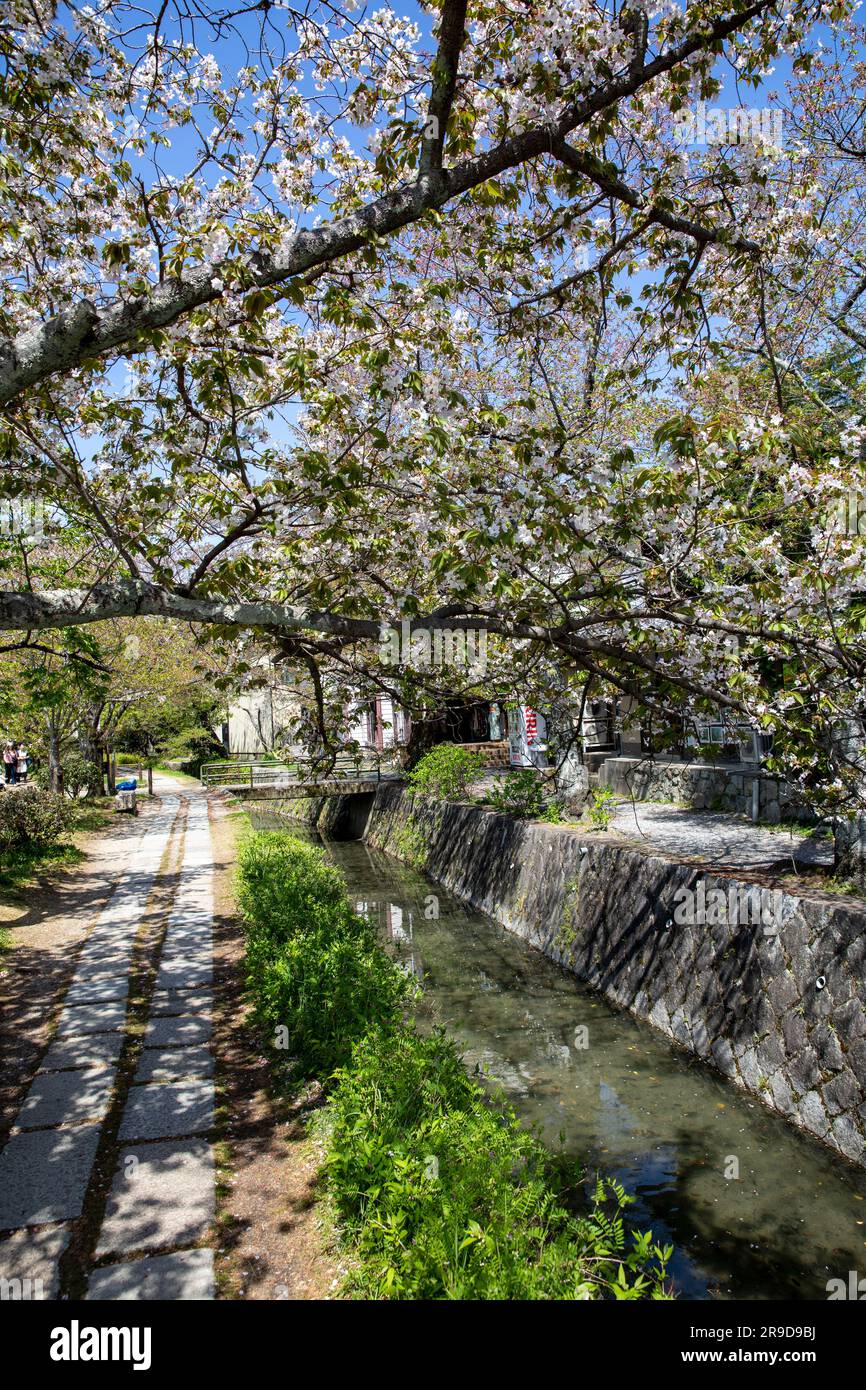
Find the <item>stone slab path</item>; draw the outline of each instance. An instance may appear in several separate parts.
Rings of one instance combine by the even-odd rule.
[[[214,1102],[213,1059],[210,1048],[212,1005],[213,864],[206,795],[185,790],[179,795],[163,795],[159,809],[148,816],[116,888],[81,949],[56,1030],[0,1157],[0,1278],[21,1280],[25,1297],[61,1297],[61,1261],[86,1212],[98,1179],[93,1166],[106,1127],[113,1174],[95,1244],[91,1241],[88,1299],[209,1299],[215,1296],[212,1231],[215,1213]],[[158,959],[140,1053],[131,1078],[120,1071],[121,1059],[136,1046],[128,1000],[136,940],[172,836],[180,830],[186,813],[182,860]]]
[[[142,1259],[134,1264],[115,1265],[96,1271],[91,1279],[89,1298],[99,1300],[157,1300],[168,1301],[212,1299],[214,1286],[214,1258],[212,1250],[196,1249],[188,1251]]]

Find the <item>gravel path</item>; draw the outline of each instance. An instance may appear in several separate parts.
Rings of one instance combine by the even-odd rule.
[[[612,831],[664,852],[717,867],[762,869],[779,868],[782,861],[794,859],[800,864],[833,864],[833,839],[827,834],[817,837],[755,825],[742,818],[728,814],[695,811],[668,804],[623,802],[618,805],[610,827]]]
[[[214,1112],[213,1060],[209,1046],[212,1016],[213,865],[206,795],[165,777],[156,782],[162,805],[147,816],[114,892],[81,949],[56,1030],[0,1159],[0,1279],[22,1281],[11,1296],[58,1298],[63,1292],[63,1253],[72,1245],[88,1249],[88,1299],[211,1299],[215,1295],[212,1234],[215,1208],[215,1164],[211,1140]],[[148,904],[172,837],[180,833],[186,812],[183,854],[144,1026],[143,1040],[133,1075],[123,1075],[122,1057],[134,1057],[142,1015],[131,1009],[129,984],[137,932],[147,918]],[[95,1162],[98,1150],[114,1171],[96,1243],[81,1231],[102,1179]]]

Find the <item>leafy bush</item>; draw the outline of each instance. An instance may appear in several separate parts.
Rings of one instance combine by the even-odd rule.
[[[355,931],[331,933],[313,928],[283,943],[278,955],[255,947],[248,955],[250,980],[256,992],[256,1017],[267,1036],[283,1038],[295,1077],[306,1079],[318,1077],[325,1085],[334,1071],[348,1062],[353,1043],[369,1029],[371,1019],[396,1022],[412,989],[411,978],[395,968],[373,940],[374,933],[362,931],[363,919],[357,918]],[[285,1028],[285,1036],[276,1031]]]
[[[554,799],[547,803],[545,781],[538,772],[529,767],[509,774],[505,779],[497,779],[488,797],[490,803],[496,811],[516,817],[539,820],[548,823],[557,824],[562,822],[562,804]]]
[[[349,1059],[352,1045],[374,1023],[395,1024],[415,985],[378,947],[374,924],[350,911],[341,875],[325,861],[322,851],[301,843],[283,832],[263,832],[252,837],[240,851],[239,898],[247,923],[246,971],[255,1000],[256,1020],[267,1038],[285,1040],[286,1058],[298,1078],[318,1077],[323,1083]]]
[[[524,1129],[511,1109],[494,1107],[479,1084],[467,1075],[455,1045],[441,1031],[425,1039],[409,1026],[393,1032],[374,1031],[356,1045],[350,1066],[339,1074],[327,1113],[328,1148],[325,1171],[342,1230],[354,1242],[356,1257],[349,1288],[360,1297],[419,1299],[558,1299],[663,1296],[662,1278],[671,1252],[654,1247],[650,1234],[626,1234],[622,1214],[630,1198],[613,1182],[599,1182],[593,1202],[580,1215],[572,1209],[580,1178],[575,1165],[555,1161],[536,1137]]]
[[[589,822],[591,829],[603,831],[609,827],[613,816],[615,794],[609,787],[593,788],[590,794],[583,813]]]
[[[224,750],[222,745],[209,728],[194,726],[185,729],[161,742],[158,746],[158,760],[162,765],[175,764],[181,773],[199,778],[202,765],[221,758]]]
[[[446,799],[458,799],[466,796],[469,783],[485,766],[484,754],[470,752],[459,745],[445,743],[437,745],[427,751],[408,775],[409,784],[418,791]]]
[[[618,1298],[664,1297],[663,1278],[670,1251],[653,1246],[651,1234],[626,1233],[622,1214],[629,1199],[615,1182],[599,1182],[593,1202],[573,1211],[580,1176],[573,1165],[554,1161],[537,1139],[523,1129],[510,1108],[493,1106],[479,1083],[468,1075],[456,1047],[441,1031],[425,1039],[401,1017],[415,986],[378,945],[375,927],[351,912],[341,877],[320,852],[282,832],[262,832],[249,839],[241,851],[239,894],[247,925],[247,965],[260,1023],[269,1030],[285,1025],[302,1077],[317,1075],[331,1088],[325,1119],[327,1180],[344,1238],[354,1246],[350,1290],[364,1297],[485,1299]]]
[[[26,845],[41,847],[55,842],[72,823],[73,809],[63,798],[34,786],[27,785],[14,790],[6,789],[0,795],[0,849],[10,849]]]
[[[240,854],[238,883],[239,903],[249,930],[257,930],[277,943],[314,924],[337,929],[354,919],[346,895],[345,883],[339,871],[327,861],[319,849],[281,831],[263,831],[255,834],[245,841]]]
[[[79,754],[69,752],[62,761],[64,791],[77,800],[82,794],[86,796],[98,796],[103,794],[103,781],[101,771],[96,765]]]
[[[495,781],[488,798],[494,809],[502,813],[521,818],[538,818],[543,814],[545,807],[545,789],[543,780],[536,770],[529,768],[523,768]]]

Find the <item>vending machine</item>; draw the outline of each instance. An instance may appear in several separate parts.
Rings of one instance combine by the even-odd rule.
[[[547,754],[547,725],[544,716],[538,711],[528,706],[509,706],[508,711],[509,745],[509,759],[511,766],[544,768],[548,765]]]

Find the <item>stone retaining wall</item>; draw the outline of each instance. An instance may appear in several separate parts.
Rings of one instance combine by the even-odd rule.
[[[744,764],[726,764],[691,763],[633,757],[612,757],[600,765],[599,785],[608,787],[618,795],[639,801],[650,800],[675,803],[695,808],[753,815],[755,780],[758,784],[758,818],[770,823],[786,820],[809,822],[815,819],[784,783]]]
[[[719,889],[725,897],[751,886],[747,879],[711,873],[605,834],[579,833],[571,828],[518,821],[473,806],[434,802],[395,786],[382,786],[371,801],[363,837],[367,843],[421,869],[476,909],[483,911],[639,1018],[645,1020],[768,1106],[861,1165],[866,1162],[866,907],[826,895],[798,896],[766,887],[759,892],[759,920],[742,922],[743,912],[708,925],[680,921],[684,889],[707,901]],[[329,799],[283,810],[323,829],[346,815]]]

